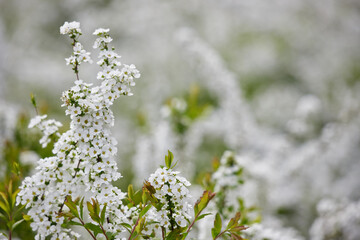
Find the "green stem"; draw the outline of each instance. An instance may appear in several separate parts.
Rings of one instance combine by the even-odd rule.
[[[9,236],[8,240],[12,240],[12,223],[9,229]],[[12,218],[12,209],[10,210],[11,212],[9,214],[9,219],[11,223],[13,219],[12,220],[13,216]],[[10,208],[12,207],[10,206],[9,206]]]
[[[182,239],[184,240],[188,234],[195,223],[197,218],[198,218],[202,211],[198,212],[198,213],[195,217],[193,221],[190,226],[189,225],[187,232],[186,230],[186,234],[184,238]]]
[[[132,238],[133,232],[134,234],[135,229],[139,222],[140,218],[138,218],[132,230],[128,239],[129,240],[133,239]]]

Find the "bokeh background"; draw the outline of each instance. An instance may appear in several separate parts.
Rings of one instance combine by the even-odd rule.
[[[360,2],[356,0],[295,0],[291,1],[279,0],[270,1],[252,0],[196,0],[188,1],[142,0],[104,1],[64,0],[0,0],[0,136],[2,153],[0,172],[1,179],[8,177],[10,159],[24,165],[24,175],[31,174],[38,158],[51,155],[51,147],[42,151],[38,142],[39,136],[26,128],[29,118],[36,116],[30,101],[30,93],[36,94],[40,112],[61,121],[67,128],[69,120],[64,114],[60,99],[61,93],[72,85],[76,77],[63,59],[71,54],[70,40],[59,34],[59,27],[66,21],[80,21],[83,33],[81,41],[89,52],[95,37],[90,34],[98,27],[110,28],[114,46],[122,57],[122,62],[135,64],[142,75],[133,91],[135,96],[120,98],[113,108],[116,120],[113,132],[119,142],[117,155],[120,171],[124,177],[118,184],[124,188],[131,182],[140,187],[143,180],[161,164],[169,148],[173,153],[183,174],[194,182],[194,194],[199,177],[205,171],[210,171],[212,159],[221,157],[225,150],[233,151],[239,164],[244,168],[244,183],[234,189],[247,203],[258,207],[262,217],[262,228],[258,232],[270,231],[272,235],[289,236],[282,239],[360,239]],[[96,82],[97,66],[83,64],[80,70],[80,78],[88,82]],[[199,239],[211,239],[204,232]],[[92,59],[96,59],[98,53],[92,52]],[[257,239],[264,239],[259,232]]]

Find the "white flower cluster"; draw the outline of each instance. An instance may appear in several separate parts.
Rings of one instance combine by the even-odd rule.
[[[133,210],[123,206],[121,201],[126,195],[119,189],[112,186],[111,182],[120,178],[121,174],[117,172],[117,164],[113,158],[117,151],[116,141],[111,135],[110,127],[114,126],[114,117],[110,107],[120,95],[129,95],[130,91],[129,86],[134,86],[134,78],[139,78],[140,74],[136,68],[125,65],[120,69],[115,68],[113,58],[109,58],[107,54],[117,55],[111,51],[104,52],[108,44],[96,39],[105,47],[101,49],[100,58],[105,64],[101,65],[103,71],[99,73],[102,77],[100,86],[93,87],[77,78],[73,87],[62,94],[63,106],[67,107],[66,114],[71,117],[70,129],[62,135],[55,145],[53,151],[55,156],[39,160],[37,168],[37,173],[31,177],[27,177],[23,182],[16,202],[31,208],[28,213],[33,218],[32,229],[37,232],[36,239],[43,239],[51,234],[51,239],[77,239],[77,234],[60,226],[65,218],[57,214],[62,211],[66,197],[70,196],[74,199],[84,196],[85,191],[89,198],[97,199],[101,208],[107,205],[106,217],[108,221],[104,228],[109,231],[120,233],[124,230],[119,223],[129,222],[128,218]],[[61,28],[61,33],[81,33],[77,23],[66,23]],[[39,117],[29,125],[35,125],[42,121],[42,117]],[[115,64],[120,67],[120,62]]]
[[[63,34],[69,34],[70,36],[73,35],[81,34],[80,23],[75,21],[71,22],[65,22],[63,26],[60,27],[60,33]]]
[[[67,65],[71,65],[75,67],[83,62],[93,63],[91,62],[93,62],[91,58],[90,57],[90,52],[86,52],[83,47],[81,43],[77,42],[76,42],[73,47],[73,54],[69,58],[65,58],[66,64]]]
[[[253,224],[253,225],[244,231],[246,238],[254,240],[304,240],[304,238],[300,236],[299,236],[297,232],[291,228],[271,228],[265,227],[261,224]]]
[[[212,176],[213,180],[215,180],[216,184],[216,188],[215,191],[217,191],[221,188],[228,187],[234,187],[238,186],[239,182],[239,172],[240,174],[242,168],[241,167],[238,163],[236,159],[236,157],[234,153],[230,151],[225,151],[220,161],[220,166]]]
[[[149,210],[147,220],[157,222],[146,227],[144,233],[149,235],[153,230],[158,237],[161,232],[161,226],[168,230],[172,230],[181,227],[185,227],[191,218],[191,212],[192,208],[191,204],[191,197],[187,187],[191,185],[184,177],[178,176],[179,172],[164,167],[156,170],[156,172],[151,175],[148,180],[150,184],[154,187],[156,191],[154,195],[160,202],[163,205],[159,211],[154,206]]]
[[[65,34],[69,35],[70,38],[73,39],[73,51],[72,55],[68,58],[65,58],[66,64],[67,65],[72,65],[75,72],[76,73],[78,73],[78,65],[79,65],[83,62],[85,62],[92,63],[92,59],[90,57],[90,52],[86,52],[84,49],[83,45],[77,40],[78,38],[82,33],[80,27],[80,23],[76,22],[70,22],[72,23],[65,22],[63,26],[60,27],[60,33],[65,35]]]
[[[360,239],[360,201],[354,202],[346,202],[348,201],[337,202],[331,199],[325,199],[320,201],[317,207],[317,210],[320,216],[315,220],[310,230],[310,235],[312,240],[335,239],[353,240]]]
[[[43,137],[39,141],[43,148],[45,148],[50,142],[52,137],[55,136],[60,137],[60,133],[58,131],[61,126],[62,128],[62,124],[60,122],[53,120],[55,119],[43,120],[47,118],[47,115],[43,115],[39,116],[39,115],[33,118],[32,118],[27,128],[31,128],[36,127],[43,133]]]

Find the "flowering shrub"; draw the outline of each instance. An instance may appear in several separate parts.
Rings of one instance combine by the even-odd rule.
[[[102,82],[98,87],[85,82],[79,78],[79,67],[84,62],[92,63],[90,55],[78,40],[82,33],[78,22],[65,23],[60,29],[60,33],[69,36],[72,41],[73,53],[66,61],[66,65],[71,65],[76,77],[75,84],[71,89],[64,92],[61,98],[66,109],[65,113],[70,116],[71,121],[69,130],[60,135],[58,131],[62,124],[54,120],[45,120],[46,115],[38,116],[31,120],[29,127],[38,127],[44,135],[40,142],[44,148],[51,140],[55,141],[53,151],[54,156],[40,159],[34,175],[24,179],[17,197],[17,205],[24,205],[29,211],[23,218],[31,221],[31,227],[36,233],[35,239],[78,239],[81,235],[72,229],[72,225],[83,226],[92,238],[121,239],[157,238],[168,239],[185,239],[196,222],[206,216],[203,211],[216,194],[206,190],[194,205],[188,191],[189,182],[173,169],[173,154],[169,152],[165,160],[165,165],[160,168],[145,181],[143,189],[135,193],[130,184],[127,194],[110,183],[121,178],[114,157],[117,151],[115,138],[111,136],[111,128],[114,124],[114,115],[110,108],[115,100],[121,96],[132,96],[131,88],[140,74],[134,65],[122,64],[118,61],[120,57],[109,44],[113,40],[109,35],[109,29],[97,29],[94,33],[97,37],[93,47],[100,50],[98,64],[101,68],[96,77]],[[239,233],[247,227],[240,225],[240,214],[238,213],[229,222],[226,228],[222,229],[221,217],[217,213],[212,235],[214,240],[226,235],[234,239],[242,239]],[[33,98],[33,103],[36,109],[36,103]]]

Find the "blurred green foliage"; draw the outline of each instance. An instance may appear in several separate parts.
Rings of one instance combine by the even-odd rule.
[[[43,149],[38,142],[40,135],[38,132],[28,129],[29,117],[26,113],[20,113],[12,136],[8,139],[3,139],[3,148],[1,153],[0,164],[2,167],[2,174],[0,182],[0,192],[1,196],[0,203],[0,231],[9,236],[10,228],[12,237],[17,237],[24,240],[34,239],[34,235],[28,222],[23,222],[23,218],[22,215],[26,214],[26,210],[21,206],[15,206],[15,199],[18,192],[18,188],[24,178],[30,174],[30,172],[34,167],[35,163],[25,162],[27,163],[21,162],[21,154],[26,151],[31,151],[42,157],[46,157],[51,155],[52,146]]]

